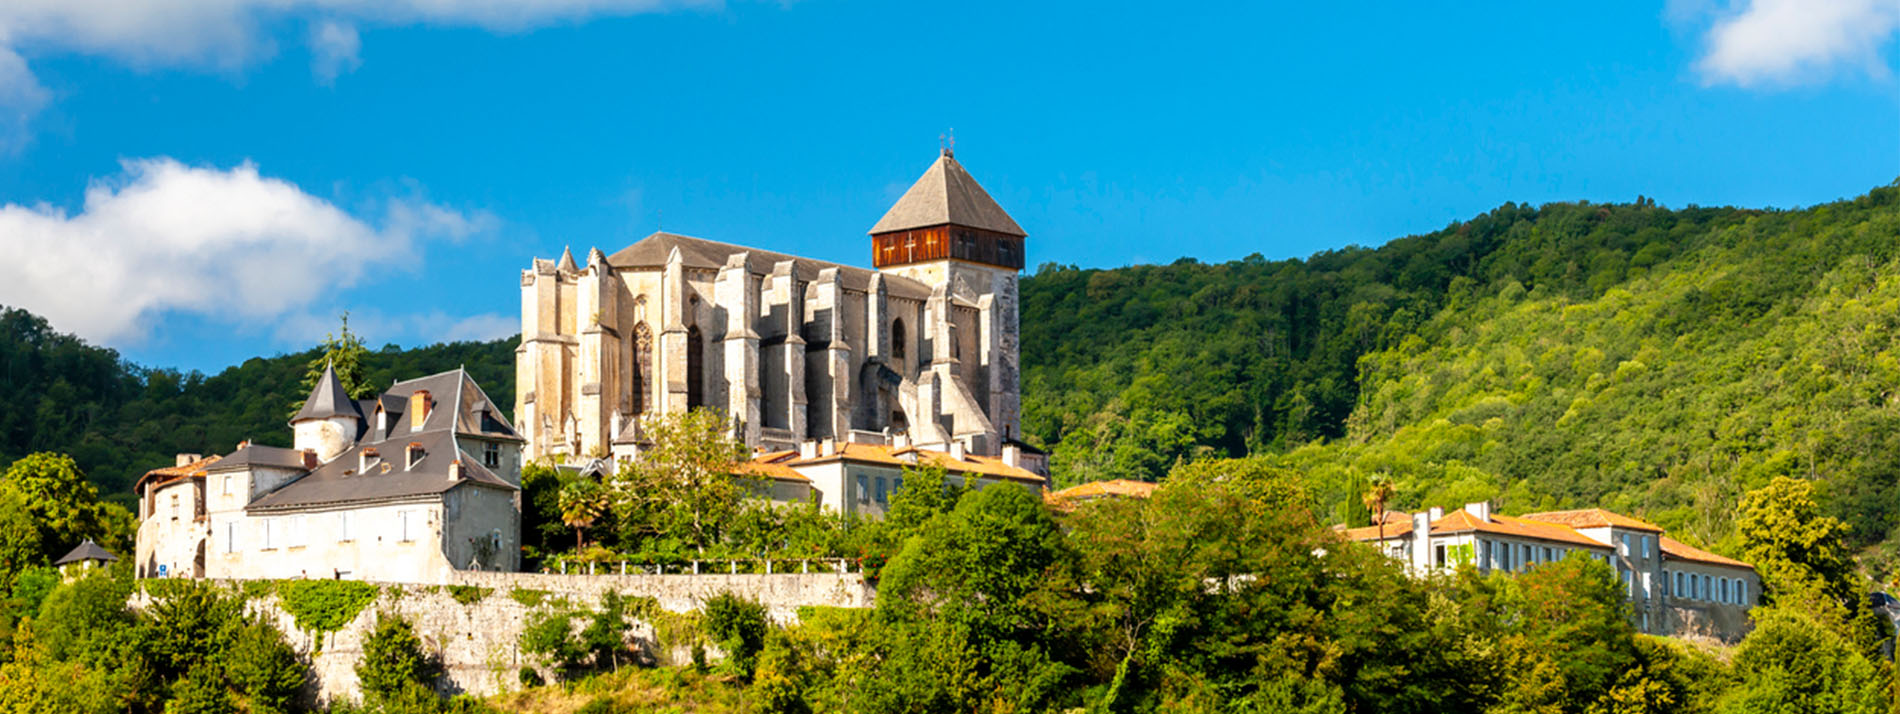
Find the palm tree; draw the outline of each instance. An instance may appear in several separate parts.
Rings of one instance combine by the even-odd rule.
[[[576,530],[577,541],[576,552],[584,548],[584,529],[593,525],[600,516],[604,514],[606,504],[605,491],[598,483],[583,477],[562,487],[559,496],[559,506],[563,522]]]
[[[1362,497],[1362,502],[1371,510],[1373,523],[1378,529],[1378,540],[1380,553],[1384,553],[1384,516],[1387,502],[1392,496],[1395,490],[1390,478],[1384,473],[1371,478],[1366,492]]]

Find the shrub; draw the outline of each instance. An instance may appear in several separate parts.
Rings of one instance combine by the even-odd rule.
[[[533,608],[538,606],[544,602],[548,594],[545,590],[523,588],[512,588],[508,596],[525,607]]]
[[[727,654],[726,668],[742,678],[750,678],[756,664],[757,655],[763,646],[768,629],[765,607],[761,604],[726,592],[707,600],[705,607],[705,627],[707,632]]]
[[[381,703],[393,702],[400,696],[406,699],[405,689],[426,685],[435,676],[435,665],[423,651],[421,641],[407,620],[389,613],[379,613],[374,630],[363,642],[361,658],[355,668],[366,701]]]
[[[538,687],[545,684],[545,680],[534,667],[522,666],[518,672],[518,679],[521,684],[526,687]]]
[[[493,588],[485,588],[477,586],[461,585],[446,586],[451,596],[461,605],[470,605],[483,599],[493,592]]]

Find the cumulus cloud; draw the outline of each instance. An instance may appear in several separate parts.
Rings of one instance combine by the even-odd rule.
[[[473,27],[497,31],[519,31],[547,24],[720,4],[721,0],[136,0],[6,0],[0,3],[0,112],[30,115],[45,103],[45,91],[21,93],[9,87],[37,88],[39,84],[20,57],[24,47],[30,55],[66,52],[105,56],[142,68],[185,66],[233,70],[276,52],[268,31],[284,22],[309,21],[313,72],[320,81],[328,81],[356,66],[360,43],[356,28],[362,25],[427,25]]]
[[[227,169],[188,166],[168,158],[124,160],[121,175],[89,185],[81,210],[75,215],[51,206],[0,205],[0,249],[9,259],[0,262],[0,303],[21,307],[45,316],[58,328],[107,345],[138,342],[157,318],[168,312],[191,313],[238,325],[266,324],[299,315],[311,300],[362,281],[370,271],[393,265],[413,266],[425,240],[457,239],[492,223],[492,218],[464,214],[416,200],[391,200],[377,226],[281,180],[265,177],[250,163]]]
[[[1727,13],[1719,13],[1706,36],[1706,51],[1696,66],[1706,82],[1733,84],[1746,87],[1796,84],[1823,79],[1842,69],[1857,70],[1878,78],[1890,74],[1882,51],[1900,29],[1900,0],[1742,0]]]

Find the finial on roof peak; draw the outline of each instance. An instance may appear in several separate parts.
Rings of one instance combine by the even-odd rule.
[[[557,267],[560,270],[570,272],[578,272],[578,267],[571,251],[571,248],[564,246],[563,254]]]
[[[954,158],[954,147],[955,143],[954,128],[950,128],[944,134],[940,134],[940,150],[943,157],[950,158]]]

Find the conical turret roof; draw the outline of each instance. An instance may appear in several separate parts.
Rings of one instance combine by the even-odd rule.
[[[95,561],[109,562],[116,561],[117,557],[97,544],[88,537],[84,542],[66,555],[56,561],[55,565],[60,566],[72,563],[90,560]]]
[[[1026,235],[1019,225],[1003,210],[955,159],[951,152],[945,151],[940,156],[869,232],[874,235],[896,231],[950,224],[1021,237]]]
[[[349,397],[334,370],[332,364],[326,363],[325,369],[299,412],[291,419],[291,423],[314,419],[322,419],[338,416],[349,416],[359,419],[363,418],[354,400]]]

